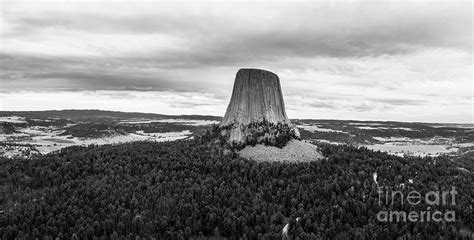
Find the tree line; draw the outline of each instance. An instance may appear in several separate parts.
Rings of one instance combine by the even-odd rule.
[[[457,165],[448,159],[416,158],[402,158],[361,148],[323,144],[319,146],[326,159],[307,163],[261,163],[240,158],[235,152],[203,136],[192,140],[160,143],[140,142],[106,146],[71,147],[55,153],[30,159],[0,159],[0,208],[0,236],[4,239],[140,239],[144,238],[165,239],[219,238],[242,239],[281,239],[282,228],[290,222],[289,234],[294,239],[396,239],[401,236],[407,239],[444,239],[463,238],[462,232],[474,229],[472,202],[474,194],[472,173],[457,170]],[[446,224],[421,222],[407,223],[383,223],[376,220],[376,213],[386,207],[378,204],[377,184],[373,180],[373,172],[378,173],[378,184],[395,188],[407,182],[405,192],[414,189],[421,192],[454,186],[458,189],[457,203],[453,208],[456,212],[457,222]],[[413,184],[407,184],[408,179],[413,179]],[[428,206],[421,204],[420,209]]]

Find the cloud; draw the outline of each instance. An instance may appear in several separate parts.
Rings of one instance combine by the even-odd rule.
[[[399,106],[408,105],[422,105],[428,102],[424,100],[402,99],[380,99],[374,98],[376,99],[372,99],[372,101],[381,103],[385,103],[391,105]]]
[[[218,100],[220,105],[229,99],[235,74],[240,67],[256,67],[270,70],[279,74],[289,111],[296,116],[303,115],[368,118],[381,116],[405,119],[432,118],[472,121],[472,112],[465,110],[472,107],[472,3],[468,1],[425,2],[421,1],[384,1],[252,2],[201,2],[97,1],[40,1],[7,0],[2,2],[3,9],[0,18],[2,42],[0,60],[0,91],[9,96],[3,105],[11,104],[12,98],[25,91],[42,93],[49,92],[82,92],[121,93],[103,97],[119,99],[125,91],[135,92],[123,96],[127,100],[137,92],[143,92],[139,99],[148,99],[146,92],[174,92],[165,96],[181,100],[169,103],[163,98],[156,100],[167,102],[167,112],[188,107],[193,110],[209,107]],[[436,106],[447,107],[442,114]]]
[[[0,67],[0,82],[2,85],[2,91],[35,90],[47,90],[51,91],[58,90],[80,91],[105,90],[157,91],[205,91],[208,87],[198,80],[189,78],[175,79],[179,74],[173,74],[172,70],[165,71],[158,67],[154,67],[149,63],[140,64],[133,60],[127,61],[112,58],[108,59],[95,59],[80,57],[69,58],[61,57],[61,58],[41,56],[33,56],[10,55],[0,54],[2,59]]]
[[[23,4],[8,0],[4,12],[4,21],[11,27],[3,34],[7,45],[27,45],[68,40],[74,42],[86,40],[87,44],[80,43],[81,50],[99,55],[116,56],[147,55],[164,61],[191,64],[231,64],[248,61],[249,59],[270,60],[291,56],[310,57],[317,55],[339,57],[356,57],[386,54],[401,54],[414,51],[421,47],[448,47],[464,49],[472,49],[472,28],[466,23],[471,21],[471,2],[438,3],[408,2],[338,2],[255,3],[250,6],[246,3],[225,3],[221,4],[201,3],[162,3],[138,2],[131,4],[124,2],[105,3],[73,2],[66,4]],[[67,47],[74,48],[74,43],[66,46],[57,45],[67,52]],[[9,35],[17,41],[10,42]]]

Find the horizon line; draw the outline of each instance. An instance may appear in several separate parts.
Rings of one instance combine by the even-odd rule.
[[[172,114],[160,113],[149,112],[125,111],[107,110],[101,109],[51,109],[49,110],[10,110],[6,111],[4,110],[0,110],[0,114],[11,112],[11,113],[32,112],[43,112],[58,111],[56,112],[63,111],[98,111],[105,112],[128,113],[152,114],[156,115],[171,116],[193,116],[214,117],[223,118],[223,116],[210,115],[196,114],[182,114],[176,115]],[[470,125],[474,125],[474,122],[469,122],[471,123],[465,122],[434,122],[412,121],[408,121],[386,120],[373,120],[351,119],[345,119],[323,118],[288,118],[291,120],[314,120],[337,121],[347,121],[370,122],[388,122],[411,123],[434,124],[441,124]]]

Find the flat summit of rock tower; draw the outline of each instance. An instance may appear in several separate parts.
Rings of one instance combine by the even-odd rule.
[[[254,145],[258,143],[263,143],[267,145],[279,146],[283,146],[292,139],[299,138],[299,133],[297,129],[293,127],[285,112],[285,107],[279,78],[276,74],[269,71],[258,69],[245,68],[239,70],[236,75],[231,99],[224,117],[220,125],[222,130],[221,135],[225,136],[230,143],[236,143],[245,145],[250,144]]]

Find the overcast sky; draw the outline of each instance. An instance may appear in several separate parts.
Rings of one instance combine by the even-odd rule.
[[[471,1],[458,2],[452,1],[338,1],[258,3],[229,1],[225,2],[92,1],[41,1],[1,0],[1,14],[0,110],[95,109],[181,114],[223,115],[229,101],[236,72],[241,67],[263,68],[274,72],[280,76],[288,116],[294,118],[384,120],[473,123],[473,21]]]

